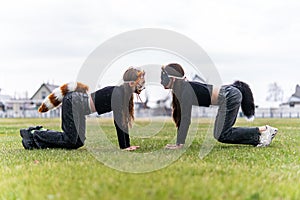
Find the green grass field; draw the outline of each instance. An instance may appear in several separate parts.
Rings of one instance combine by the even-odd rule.
[[[238,119],[237,126],[258,126],[264,124],[269,124],[279,128],[279,132],[269,148],[258,148],[242,145],[229,145],[217,143],[207,156],[202,159],[199,158],[199,152],[208,128],[211,124],[210,119],[201,119],[195,137],[190,147],[186,148],[186,152],[179,150],[181,156],[169,165],[160,169],[143,173],[134,173],[122,172],[114,168],[107,166],[100,162],[96,155],[89,150],[89,145],[96,145],[91,148],[107,155],[121,155],[125,160],[130,157],[138,158],[132,155],[147,155],[147,152],[160,151],[158,161],[163,160],[168,153],[162,150],[165,144],[170,143],[174,137],[175,129],[173,122],[168,120],[159,134],[151,135],[151,129],[144,130],[143,137],[139,137],[138,132],[133,132],[131,139],[133,144],[142,146],[136,153],[111,150],[100,146],[96,140],[77,150],[50,149],[29,151],[23,149],[18,129],[34,125],[42,125],[46,128],[60,130],[60,119],[0,119],[0,126],[0,172],[1,176],[0,185],[0,199],[120,199],[213,199],[253,199],[300,199],[300,161],[299,157],[300,149],[300,119],[258,119],[250,123],[242,119]],[[117,141],[114,127],[111,120],[103,119],[98,119],[96,124],[93,119],[88,119],[89,127],[96,130],[100,123],[105,135],[116,145]],[[137,120],[136,124],[140,127],[146,126],[150,122]],[[139,164],[152,165],[146,162],[135,159]],[[162,125],[161,121],[156,121],[152,124]],[[116,164],[122,165],[122,160]]]

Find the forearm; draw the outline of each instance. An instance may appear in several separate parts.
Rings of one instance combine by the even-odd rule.
[[[177,130],[177,140],[176,144],[185,144],[185,142],[187,135],[190,123],[190,118],[186,118],[184,119],[185,118],[181,119],[181,122]]]
[[[185,98],[183,102],[183,100],[179,103],[181,103],[181,112],[180,123],[177,130],[177,144],[184,144],[187,136],[189,127],[191,122],[191,117],[192,105],[191,98]],[[187,97],[188,97],[188,95],[184,96]]]
[[[122,112],[121,108],[117,108],[119,109],[114,110],[114,123],[116,130],[118,139],[119,147],[122,149],[124,149],[130,146],[130,141],[128,131],[128,125],[126,124],[124,124],[123,119]]]
[[[123,127],[119,125],[120,124],[115,121],[114,122],[117,133],[118,140],[119,146],[122,149],[126,149],[124,148],[130,147],[130,140],[128,132],[128,128]]]

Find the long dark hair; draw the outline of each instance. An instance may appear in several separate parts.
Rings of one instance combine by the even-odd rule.
[[[181,120],[181,112],[180,103],[177,97],[176,98],[175,90],[178,96],[178,94],[182,92],[181,91],[182,84],[180,83],[184,80],[179,80],[179,79],[175,81],[172,92],[172,107],[173,109],[172,116],[177,128],[179,127]],[[186,74],[185,73],[181,65],[180,65],[176,63],[172,63],[165,66],[165,69],[168,74],[169,75],[181,78],[182,77]]]
[[[134,82],[138,80],[143,72],[144,71],[131,67],[127,69],[123,75],[123,81],[125,82],[123,85],[124,91],[123,102],[122,119],[122,125],[125,126],[129,125],[129,127],[132,127],[132,123],[134,120],[134,111],[133,96],[132,89],[129,84],[128,82],[130,81],[134,81]],[[127,103],[128,101],[128,106],[126,105]]]

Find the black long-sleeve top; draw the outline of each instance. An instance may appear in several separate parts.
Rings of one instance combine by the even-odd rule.
[[[189,82],[183,81],[181,87],[179,88],[174,88],[173,92],[174,91],[177,98],[180,104],[181,113],[181,117],[180,124],[178,127],[177,132],[177,144],[184,144],[191,121],[191,115],[192,107],[193,105],[198,106],[209,107],[211,104],[211,97],[213,85],[205,84],[197,82]]]
[[[114,119],[114,123],[117,133],[119,145],[121,149],[125,148],[130,147],[130,140],[128,132],[128,125],[124,125],[123,123],[122,112],[123,106],[128,106],[129,99],[126,104],[125,102],[124,104],[124,87],[122,86],[109,86],[104,88],[100,89],[93,93],[91,93],[91,96],[94,103],[95,107],[96,110],[99,115],[109,112],[113,111]]]

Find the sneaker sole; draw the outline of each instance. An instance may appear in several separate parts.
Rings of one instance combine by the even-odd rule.
[[[26,139],[29,140],[30,140],[30,135],[28,134],[31,134],[27,132],[29,131],[25,129],[21,129],[20,131],[20,135],[21,137]]]
[[[21,129],[20,132],[20,136],[23,137],[21,138],[26,137],[26,129]]]
[[[22,141],[22,144],[24,148],[24,149],[28,150],[32,150],[33,148],[33,147],[25,143],[23,139]]]

